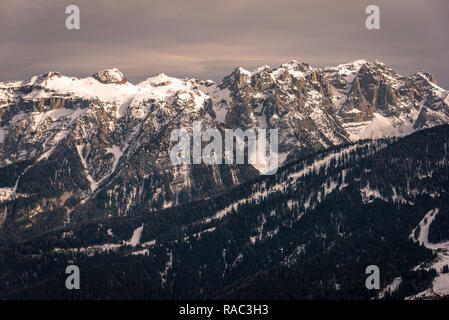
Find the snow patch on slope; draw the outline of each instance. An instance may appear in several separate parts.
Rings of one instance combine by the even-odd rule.
[[[402,277],[395,277],[393,281],[379,292],[378,297],[379,299],[383,299],[387,294],[391,294],[395,292],[399,287],[402,282]]]
[[[128,241],[124,243],[133,247],[135,247],[140,243],[141,235],[141,234],[143,230],[144,224],[141,224],[143,225],[139,227],[134,230],[132,237],[129,241]]]
[[[114,145],[110,148],[106,148],[106,151],[114,155],[114,160],[111,172],[114,172],[121,157],[122,157],[123,153],[120,148],[119,146]]]

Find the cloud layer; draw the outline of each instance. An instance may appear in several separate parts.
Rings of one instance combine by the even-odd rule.
[[[178,77],[195,76],[205,79],[219,80],[238,65],[250,69],[265,64],[275,66],[293,59],[308,62],[315,66],[334,65],[361,58],[381,60],[400,73],[409,74],[423,70],[431,72],[443,88],[449,89],[449,43],[447,39],[449,2],[442,0],[421,1],[417,0],[376,1],[324,0],[293,1],[243,0],[212,1],[208,0],[153,0],[149,1],[137,0],[120,1],[112,0],[2,0],[0,4],[0,81],[25,78],[52,70],[75,76],[87,76],[98,70],[115,66],[125,73],[130,81],[137,82],[149,76],[162,72]],[[70,31],[65,28],[65,6],[76,3],[81,9],[81,30]],[[365,6],[376,3],[381,9],[381,30],[366,30],[365,25]]]

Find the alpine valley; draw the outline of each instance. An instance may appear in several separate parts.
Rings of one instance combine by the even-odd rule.
[[[400,75],[379,61],[358,60],[334,67],[316,68],[306,63],[292,61],[273,69],[266,65],[253,71],[238,68],[217,83],[196,78],[179,79],[160,74],[133,85],[117,68],[100,71],[87,78],[77,78],[51,72],[25,80],[0,82],[0,299],[379,299],[437,299],[449,296],[449,92],[438,86],[431,74],[421,72],[408,76]],[[279,133],[278,157],[280,166],[275,175],[260,175],[264,168],[257,165],[175,165],[170,161],[171,131],[181,128],[192,128],[195,121],[200,121],[203,129],[277,129]],[[81,290],[66,290],[65,269],[71,263],[81,269]],[[365,268],[376,264],[380,270],[380,290],[367,290]]]

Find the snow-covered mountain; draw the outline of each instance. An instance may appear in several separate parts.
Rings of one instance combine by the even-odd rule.
[[[273,69],[265,65],[251,72],[239,67],[218,83],[196,79],[178,79],[161,74],[134,85],[117,69],[102,70],[87,78],[75,78],[52,72],[25,80],[0,83],[0,229],[7,230],[2,238],[27,233],[33,234],[72,222],[88,221],[94,218],[124,215],[134,212],[149,212],[208,197],[257,176],[259,172],[250,165],[215,166],[197,165],[172,165],[169,156],[171,130],[182,127],[191,128],[194,121],[201,121],[203,128],[234,129],[263,128],[279,130],[279,160],[284,164],[301,156],[360,139],[390,136],[402,136],[421,129],[449,122],[449,93],[438,86],[430,74],[420,72],[410,76],[401,76],[380,62],[358,61],[322,69],[295,60]]]

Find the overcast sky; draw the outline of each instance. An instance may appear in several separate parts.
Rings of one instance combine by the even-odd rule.
[[[103,68],[117,67],[134,83],[161,72],[177,77],[196,76],[202,79],[219,80],[239,65],[250,70],[265,63],[273,67],[294,59],[307,62],[315,66],[335,65],[361,58],[381,60],[398,72],[405,75],[424,70],[432,73],[443,88],[449,89],[449,0],[443,0],[350,0],[275,0],[120,0],[0,0],[0,81],[22,79],[51,70],[69,75],[85,77]],[[81,29],[70,31],[65,28],[65,7],[70,4],[78,5],[81,12]],[[381,30],[366,30],[365,25],[365,7],[373,3],[380,7]]]

